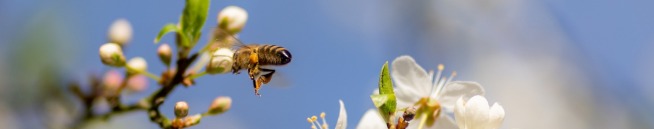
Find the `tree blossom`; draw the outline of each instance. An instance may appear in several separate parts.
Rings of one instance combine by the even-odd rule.
[[[397,107],[400,109],[412,106],[422,98],[426,97],[438,101],[441,107],[440,113],[433,126],[427,128],[450,129],[456,129],[457,127],[454,121],[449,115],[453,113],[453,108],[457,99],[462,98],[466,99],[476,95],[484,95],[484,90],[479,83],[467,81],[451,81],[456,74],[455,72],[449,78],[441,77],[444,66],[439,64],[438,71],[434,77],[433,71],[427,72],[419,65],[415,61],[411,56],[399,56],[391,63],[391,77],[395,85],[395,93],[397,101]],[[379,119],[381,123],[384,123],[382,118],[375,118],[375,116],[380,117],[379,114],[366,113],[359,124],[359,129],[365,129],[368,127],[378,127],[372,124],[380,124],[371,120],[366,119]],[[418,128],[420,119],[416,119],[411,121],[408,128],[413,129]]]
[[[369,109],[363,116],[360,120],[358,125],[356,129],[383,129],[387,128],[386,124],[381,116],[377,110],[373,109]]]
[[[454,109],[456,121],[460,129],[496,129],[500,127],[504,119],[505,112],[502,106],[495,102],[490,108],[486,99],[482,96],[477,95],[473,97],[466,101],[462,98],[458,99]]]

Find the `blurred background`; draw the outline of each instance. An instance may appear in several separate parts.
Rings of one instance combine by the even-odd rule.
[[[173,103],[179,101],[188,101],[191,114],[204,112],[216,96],[230,96],[233,100],[232,109],[223,115],[205,118],[196,128],[252,129],[269,128],[291,129],[310,128],[305,118],[325,111],[330,125],[335,125],[338,114],[338,99],[343,100],[347,111],[349,128],[355,128],[364,112],[373,107],[369,96],[377,86],[378,72],[383,63],[401,55],[411,55],[426,69],[435,69],[438,64],[445,64],[447,73],[456,70],[459,76],[455,80],[477,81],[486,88],[488,101],[501,103],[507,112],[502,129],[602,129],[625,128],[641,129],[654,128],[654,19],[654,1],[638,0],[580,0],[576,1],[560,0],[533,1],[513,0],[442,0],[420,1],[334,0],[314,1],[292,0],[251,0],[247,1],[225,0],[213,0],[200,44],[206,43],[210,29],[215,26],[217,13],[227,5],[237,5],[247,10],[250,15],[247,24],[239,37],[246,43],[268,43],[284,46],[292,52],[294,58],[291,64],[278,70],[285,86],[264,86],[261,91],[262,97],[253,96],[251,83],[245,74],[235,75],[227,74],[203,77],[195,81],[197,86],[175,89],[161,109],[168,116],[173,116]],[[107,31],[113,21],[120,18],[128,19],[134,31],[132,40],[125,50],[126,57],[143,56],[148,62],[150,72],[159,73],[165,69],[156,56],[157,46],[151,42],[164,24],[177,22],[184,5],[184,0],[110,0],[95,1],[75,0],[1,0],[0,5],[0,94],[0,125],[9,129],[63,128],[72,121],[79,109],[79,101],[66,90],[67,84],[77,81],[88,86],[88,75],[100,76],[112,68],[102,65],[98,57],[98,47],[107,41]],[[150,121],[144,111],[116,116],[107,121],[94,122],[87,128],[159,128]],[[125,102],[133,102],[158,89],[156,82],[150,80],[148,89],[144,92],[127,95]],[[161,41],[170,43],[174,40],[169,35]]]

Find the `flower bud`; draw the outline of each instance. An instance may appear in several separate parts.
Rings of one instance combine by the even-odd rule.
[[[180,101],[176,103],[174,108],[175,116],[178,118],[182,118],[187,116],[188,114],[188,112],[189,108],[187,103],[183,101]]]
[[[218,20],[219,28],[225,30],[229,33],[233,35],[239,33],[244,26],[247,20],[248,16],[247,12],[242,8],[237,6],[228,6],[221,11],[218,16]]]
[[[232,66],[234,62],[233,60],[233,56],[234,52],[231,49],[227,48],[220,48],[212,54],[212,56],[207,66],[205,71],[210,74],[225,73],[231,71]]]
[[[214,100],[210,106],[208,112],[206,112],[210,115],[215,115],[223,113],[227,111],[231,108],[231,105],[232,101],[230,97],[225,96],[221,96],[214,99]]]
[[[103,45],[102,45],[99,50],[99,53],[102,63],[109,66],[120,67],[124,66],[125,64],[125,56],[123,55],[122,48],[118,45],[114,43],[107,43]]]
[[[147,71],[147,63],[145,59],[141,57],[133,57],[135,58],[130,59],[127,64],[127,70],[129,74],[137,74],[142,73]]]
[[[148,85],[148,79],[146,76],[142,75],[135,75],[130,77],[127,83],[127,87],[129,91],[134,92],[138,92],[142,91],[146,89]]]
[[[200,120],[201,120],[202,116],[201,114],[195,114],[197,115],[190,116],[186,118],[185,119],[185,127],[188,127],[199,124]]]
[[[108,36],[110,41],[113,42],[117,43],[121,45],[124,45],[131,40],[132,36],[132,28],[129,22],[125,19],[117,19],[117,20],[113,22],[113,23],[109,29],[109,34]]]
[[[116,93],[120,86],[123,81],[123,77],[122,76],[118,71],[114,70],[111,70],[106,72],[103,78],[103,94],[106,96],[110,96]]]
[[[167,66],[169,66],[171,61],[172,56],[172,52],[171,47],[167,44],[161,44],[158,49],[158,55],[161,61]]]

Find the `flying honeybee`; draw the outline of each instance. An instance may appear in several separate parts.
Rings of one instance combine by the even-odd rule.
[[[237,46],[236,50],[233,56],[234,63],[232,66],[232,72],[238,75],[240,70],[247,69],[249,77],[253,82],[254,89],[255,95],[260,96],[258,91],[262,84],[266,84],[271,81],[272,77],[276,70],[273,67],[286,65],[291,62],[292,56],[289,50],[283,47],[275,45],[261,44],[244,44],[235,37],[230,35],[222,37],[233,38],[234,43],[230,46]],[[222,30],[222,34],[226,34]],[[220,28],[215,30],[220,31]]]
[[[291,62],[292,56],[290,52],[286,49],[280,46],[274,45],[245,45],[238,48],[235,52],[233,56],[234,62],[232,69],[233,73],[237,74],[241,69],[247,69],[250,79],[252,79],[256,96],[257,95],[261,95],[258,92],[262,84],[267,84],[272,79],[272,75],[276,72],[271,66],[280,66],[285,65]]]

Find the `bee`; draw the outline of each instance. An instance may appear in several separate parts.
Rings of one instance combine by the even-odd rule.
[[[259,92],[258,92],[262,84],[266,84],[272,80],[272,76],[277,71],[272,67],[283,66],[288,64],[292,61],[292,56],[289,50],[283,47],[277,45],[261,44],[245,44],[232,35],[224,36],[235,40],[229,40],[235,42],[230,46],[236,46],[236,48],[233,57],[234,62],[232,66],[232,70],[233,74],[239,74],[241,70],[247,69],[249,77],[252,80],[254,89],[255,95],[260,96]],[[221,31],[218,28],[217,31]],[[223,30],[223,34],[225,34]]]
[[[278,66],[282,66],[287,64],[291,62],[292,56],[289,50],[283,47],[275,45],[266,45],[268,44],[258,45],[253,44],[251,45],[245,45],[238,48],[235,52],[233,56],[234,63],[232,66],[232,71],[234,74],[238,74],[240,70],[247,69],[249,77],[253,82],[254,89],[255,95],[260,96],[258,91],[262,84],[267,84],[271,79],[276,70],[271,67]]]

